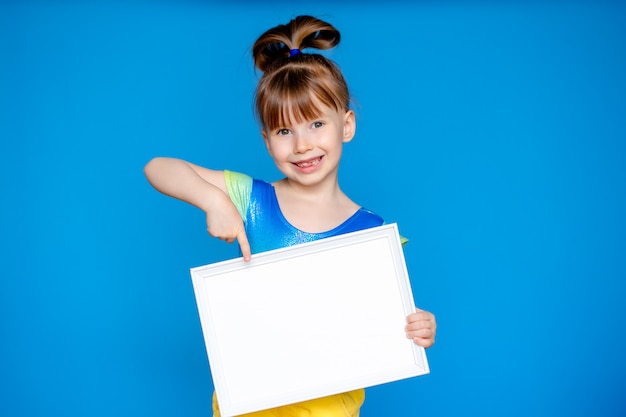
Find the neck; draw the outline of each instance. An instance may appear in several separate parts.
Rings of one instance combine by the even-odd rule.
[[[317,233],[330,230],[342,223],[355,213],[359,206],[350,200],[340,189],[337,181],[309,186],[286,179],[274,183],[280,209],[287,221],[297,228],[308,232]]]
[[[299,183],[288,178],[285,178],[275,183],[277,187],[300,199],[318,202],[332,201],[344,196],[344,195],[339,186],[338,179],[331,180],[316,184],[310,185]]]

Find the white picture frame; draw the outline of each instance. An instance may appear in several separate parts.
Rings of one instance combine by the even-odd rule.
[[[414,312],[414,300],[396,223],[373,228],[253,255],[249,263],[240,258],[194,268],[190,270],[211,371],[221,414],[228,417],[404,379],[430,373],[425,350],[405,337],[406,315]]]

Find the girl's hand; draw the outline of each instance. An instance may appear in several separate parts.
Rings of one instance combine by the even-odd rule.
[[[218,238],[232,244],[236,240],[238,241],[244,261],[248,262],[251,258],[251,251],[244,226],[243,221],[236,208],[229,198],[224,194],[223,198],[219,201],[215,202],[215,208],[206,211],[207,226],[207,230],[210,236]]]
[[[425,348],[429,348],[435,343],[436,329],[437,326],[435,316],[431,313],[420,309],[416,307],[416,312],[407,316],[407,324],[405,328],[407,338],[412,339],[417,344]]]

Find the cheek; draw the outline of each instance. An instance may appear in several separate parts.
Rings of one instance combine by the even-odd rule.
[[[282,159],[289,155],[289,150],[285,143],[270,143],[267,147],[269,153],[272,158],[277,159]]]

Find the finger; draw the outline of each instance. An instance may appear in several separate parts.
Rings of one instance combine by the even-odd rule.
[[[248,262],[251,258],[251,250],[250,245],[248,241],[247,236],[244,230],[242,230],[242,231],[237,237],[237,238],[241,251],[244,261]]]
[[[424,348],[429,348],[433,346],[435,342],[433,338],[419,338],[415,337],[417,338],[413,338],[413,342],[420,346]]]
[[[424,313],[417,313],[407,316],[406,321],[406,322],[409,326],[410,325],[415,323],[428,322],[434,323],[435,321],[432,316],[428,315]]]
[[[422,320],[422,321],[411,322],[405,326],[405,330],[408,331],[417,331],[423,329],[431,329],[435,328],[435,325],[430,321],[426,320]]]
[[[432,329],[418,329],[420,330],[407,331],[406,334],[408,339],[417,338],[424,339],[429,338],[433,338],[435,333]]]
[[[430,321],[434,323],[436,322],[435,316],[430,312],[423,310],[418,310],[418,311],[407,316],[406,319],[407,323],[410,323],[418,321]]]

